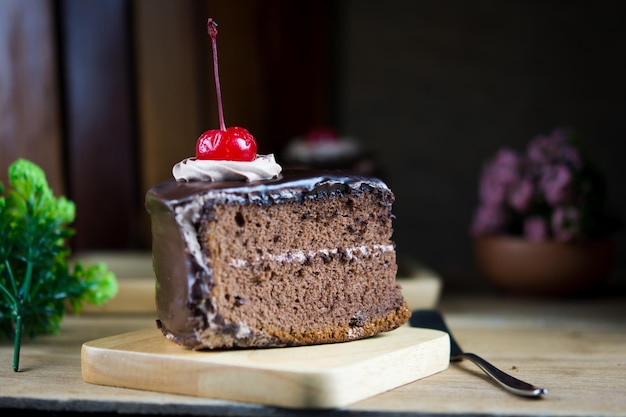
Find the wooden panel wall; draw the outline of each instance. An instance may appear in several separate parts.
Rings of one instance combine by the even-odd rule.
[[[195,140],[201,132],[203,121],[201,114],[205,101],[204,77],[200,75],[203,60],[200,53],[203,36],[204,17],[201,11],[202,5],[200,1],[176,2],[165,0],[139,0],[134,3],[134,60],[137,76],[137,116],[139,133],[137,164],[140,170],[139,188],[141,196],[152,185],[170,178],[172,165],[186,157],[192,156],[195,149]],[[141,209],[139,218],[144,242],[150,240],[149,218],[146,211]]]
[[[66,156],[69,178],[70,196],[76,203],[77,209],[75,245],[80,248],[100,246],[104,248],[129,248],[134,246],[137,238],[136,216],[138,205],[136,177],[138,173],[135,162],[134,87],[131,61],[129,3],[124,0],[101,0],[95,1],[65,0],[60,2],[59,15],[61,25],[61,43],[62,58],[66,136],[67,149]]]
[[[55,192],[62,194],[66,192],[63,148],[61,128],[61,112],[58,105],[60,101],[58,78],[58,51],[52,3],[44,0],[1,0],[0,5],[0,180],[6,187],[8,166],[18,157],[26,157],[39,165],[46,171],[49,183]]]
[[[195,152],[195,140],[203,131],[218,127],[210,38],[206,32],[206,20],[211,15],[218,23],[219,62],[226,124],[245,126],[256,136],[261,153],[278,152],[290,137],[328,119],[331,62],[330,43],[331,1],[239,0],[235,8],[232,1],[216,0],[97,0],[1,0],[0,7],[0,165],[3,183],[9,163],[21,155],[42,165],[56,191],[67,195],[77,203],[75,250],[150,248],[149,220],[143,205],[146,190],[157,182],[171,178],[171,165]]]

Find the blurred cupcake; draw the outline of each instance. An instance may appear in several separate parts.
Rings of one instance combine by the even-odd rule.
[[[347,171],[360,175],[382,177],[382,171],[378,163],[372,155],[366,151],[360,142],[354,138],[340,135],[334,128],[326,126],[320,126],[312,129],[304,135],[294,137],[287,145],[283,151],[281,161],[285,167],[295,169],[322,169]]]

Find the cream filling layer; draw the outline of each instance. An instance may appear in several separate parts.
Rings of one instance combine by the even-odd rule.
[[[300,250],[290,251],[279,254],[266,254],[258,256],[251,260],[247,260],[238,258],[231,258],[227,264],[231,267],[239,268],[266,262],[298,262],[302,263],[311,258],[322,255],[327,256],[333,256],[340,253],[340,249],[321,249],[316,251],[308,251]],[[374,245],[364,245],[341,249],[341,252],[345,254],[349,260],[358,258],[360,256],[370,256],[378,253],[391,252],[395,250],[394,245],[390,244],[381,245],[376,244]]]

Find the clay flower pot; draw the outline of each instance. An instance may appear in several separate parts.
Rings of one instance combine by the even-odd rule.
[[[475,238],[474,256],[477,268],[495,287],[513,294],[543,296],[561,296],[577,294],[603,284],[608,278],[613,265],[614,253],[614,243],[612,239],[595,240],[573,243],[550,241],[537,242],[515,237],[501,236]]]

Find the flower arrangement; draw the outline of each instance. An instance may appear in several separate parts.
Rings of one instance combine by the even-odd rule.
[[[612,224],[605,212],[606,186],[603,175],[584,153],[574,132],[563,128],[558,128],[546,135],[539,135],[530,140],[524,154],[508,147],[501,148],[483,167],[479,180],[479,203],[472,222],[470,231],[472,236],[499,235],[520,236],[533,241],[550,240],[564,242],[571,242],[586,239],[605,237],[611,233]]]

